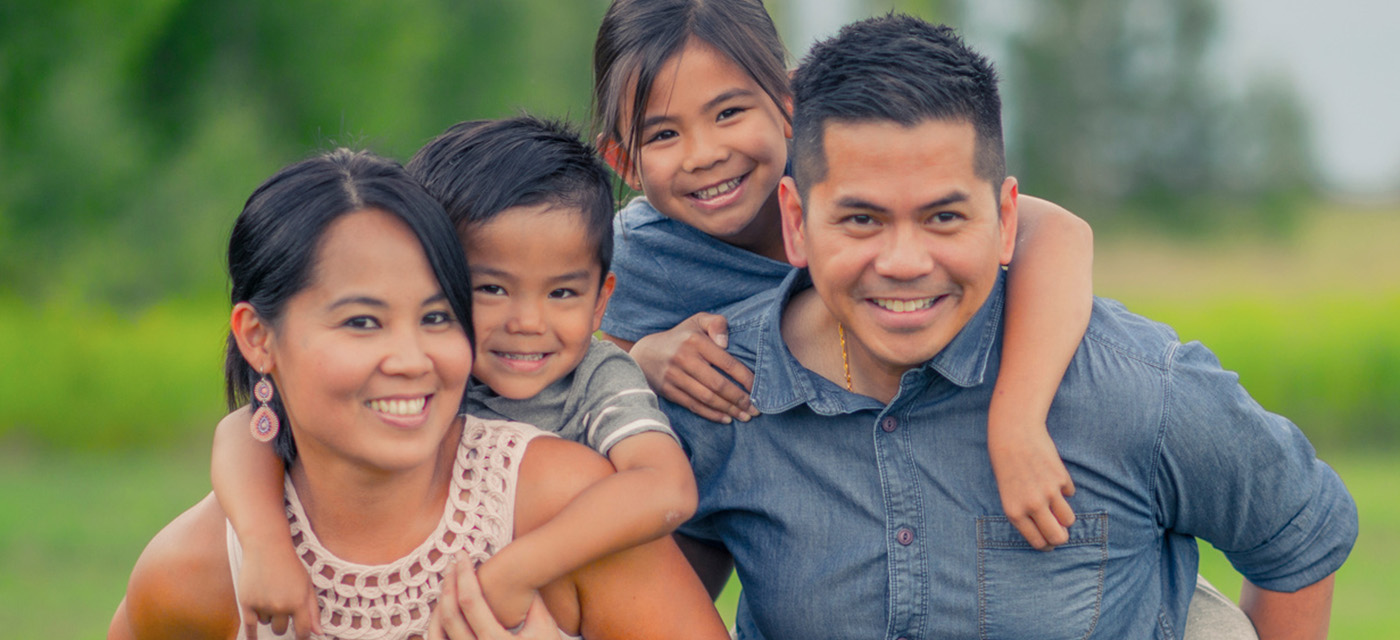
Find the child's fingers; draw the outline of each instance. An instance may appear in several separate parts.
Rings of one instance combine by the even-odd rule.
[[[1010,517],[1012,524],[1034,549],[1045,551],[1052,548],[1041,534],[1040,530],[1034,520],[1030,517],[1026,515]]]
[[[308,640],[313,633],[317,634],[321,633],[319,617],[319,609],[314,590],[308,592],[308,597],[302,608],[292,618],[295,637],[299,640]]]
[[[442,586],[437,605],[437,620],[445,637],[454,640],[474,640],[475,636],[463,616],[459,604],[458,584],[457,575],[462,570],[456,557],[449,564],[443,579]]]
[[[1067,528],[1074,524],[1076,519],[1072,509],[1063,496],[1052,500],[1050,508],[1057,523],[1063,527]],[[1063,495],[1068,496],[1073,495],[1073,486],[1068,489],[1069,493]]]
[[[246,605],[242,607],[242,614],[241,619],[243,620],[244,632],[244,636],[249,640],[258,640],[258,627],[261,617]]]
[[[692,320],[707,334],[714,343],[722,349],[727,349],[728,342],[727,319],[721,315],[702,312],[692,316]]]

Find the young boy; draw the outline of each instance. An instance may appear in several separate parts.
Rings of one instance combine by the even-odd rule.
[[[593,338],[614,285],[610,272],[613,205],[607,170],[589,147],[565,126],[528,117],[457,124],[419,150],[407,168],[441,202],[452,219],[467,254],[473,286],[472,318],[475,358],[463,411],[480,417],[517,420],[586,444],[608,457],[619,472],[584,491],[553,520],[494,553],[478,570],[486,601],[504,625],[523,622],[535,590],[597,558],[668,534],[695,511],[696,490],[689,464],[640,369],[616,346]],[[249,414],[246,408],[223,419],[216,434],[212,470],[214,489],[244,547],[244,568],[238,589],[246,625],[256,619],[280,633],[291,624],[300,636],[319,625],[314,589],[292,543],[282,511],[282,469],[271,449],[248,436]]]

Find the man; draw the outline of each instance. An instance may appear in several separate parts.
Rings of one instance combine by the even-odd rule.
[[[1033,550],[1002,513],[986,448],[987,411],[1000,359],[1003,266],[1012,259],[1018,184],[1005,176],[996,77],[989,64],[948,30],[900,15],[857,22],[813,49],[795,76],[794,175],[780,186],[786,249],[799,270],[776,291],[730,308],[730,351],[755,372],[752,400],[762,414],[750,422],[718,426],[672,406],[666,407],[693,460],[700,496],[698,514],[680,532],[734,558],[744,587],[737,624],[739,638],[850,638],[1180,638],[1195,585],[1198,536],[1224,551],[1247,578],[1241,603],[1263,638],[1325,636],[1334,574],[1351,548],[1357,529],[1355,506],[1339,480],[1292,423],[1259,407],[1208,350],[1107,300],[1096,300],[1091,324],[1055,398],[1047,424],[1077,488],[1068,542],[1047,553]]]

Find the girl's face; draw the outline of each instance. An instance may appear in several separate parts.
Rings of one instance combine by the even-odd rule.
[[[745,71],[725,55],[699,39],[691,38],[679,53],[666,62],[657,75],[647,99],[638,148],[633,153],[632,171],[620,171],[632,186],[643,191],[650,203],[665,215],[692,226],[727,243],[767,254],[775,242],[781,247],[775,191],[784,172],[791,129],[779,107]],[[633,101],[627,98],[621,120],[627,128],[633,119],[628,111]],[[622,131],[625,140],[632,140],[631,130]]]
[[[471,348],[424,255],[419,241],[402,221],[386,213],[370,209],[348,214],[333,222],[322,238],[310,285],[287,301],[282,321],[268,339],[271,370],[292,426],[301,459],[330,456],[360,467],[381,470],[403,470],[434,461],[439,448],[456,415],[472,362]]]

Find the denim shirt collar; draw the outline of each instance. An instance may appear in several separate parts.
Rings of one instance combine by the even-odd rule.
[[[782,314],[792,295],[812,286],[807,269],[795,269],[782,283],[771,304],[761,313],[755,350],[755,377],[751,398],[756,407],[764,413],[778,413],[806,403],[818,414],[832,415],[884,407],[878,400],[848,391],[802,366],[787,347],[781,333]],[[1004,300],[1004,270],[1002,270],[983,305],[945,348],[924,364],[905,372],[902,377],[900,395],[924,382],[930,375],[939,375],[958,386],[968,388],[984,383],[990,357],[1000,337]]]

